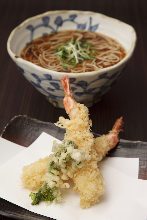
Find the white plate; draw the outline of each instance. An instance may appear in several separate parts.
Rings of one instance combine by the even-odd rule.
[[[6,162],[18,153],[22,151],[24,149],[26,149],[24,147],[9,141],[1,137],[0,138],[0,166],[4,163]]]

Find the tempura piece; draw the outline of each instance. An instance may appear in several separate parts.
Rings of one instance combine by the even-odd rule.
[[[74,100],[70,86],[68,77],[66,77],[61,80],[62,85],[64,89],[65,96],[63,101],[65,109],[70,119],[65,119],[62,117],[59,118],[59,122],[55,125],[66,128],[66,133],[64,138],[70,140],[74,141],[77,145],[79,149],[86,149],[90,154],[92,159],[85,164],[85,166],[77,170],[72,178],[75,185],[74,190],[80,194],[80,204],[82,208],[87,208],[99,201],[99,197],[105,192],[104,186],[104,181],[102,176],[98,168],[97,163],[99,161],[104,157],[109,150],[116,146],[118,142],[118,134],[121,129],[122,123],[122,118],[118,119],[114,126],[112,130],[108,135],[104,135],[100,138],[94,139],[92,132],[90,130],[91,125],[92,127],[92,123],[89,117],[88,107],[78,103]]]
[[[64,88],[65,96],[63,101],[65,109],[68,114],[70,118],[70,121],[69,119],[65,119],[62,117],[59,118],[59,121],[57,125],[64,127],[66,130],[65,139],[71,140],[75,142],[79,148],[85,149],[90,152],[92,159],[92,160],[87,162],[84,167],[83,167],[77,171],[75,173],[72,179],[75,185],[74,190],[78,192],[80,195],[80,204],[82,208],[86,208],[91,206],[91,205],[96,203],[99,199],[99,198],[104,192],[104,183],[103,178],[98,169],[97,164],[96,152],[93,148],[94,142],[94,138],[92,132],[90,131],[90,127],[93,123],[89,120],[88,109],[87,107],[83,105],[78,103],[74,100],[70,86],[68,77],[66,77],[61,80],[63,88]]]
[[[105,191],[104,186],[104,180],[98,168],[97,163],[96,161],[91,162],[87,164],[82,168],[78,170],[75,174],[73,179],[75,186],[74,185],[74,190],[78,192],[80,195],[80,206],[83,208],[87,208],[93,205],[99,201],[100,196],[104,194]]]
[[[118,135],[120,131],[122,131],[123,122],[123,118],[121,117],[118,119],[117,119],[112,129],[107,135],[103,135],[99,137],[98,136],[95,140],[94,147],[96,149],[97,155],[97,160],[100,161],[105,157],[107,153],[117,145],[119,141],[119,137]]]
[[[45,174],[47,170],[47,168],[49,157],[47,157],[43,159],[39,159],[39,160],[35,162],[30,164],[31,165],[26,166],[23,168],[22,177],[22,183],[24,187],[30,190],[37,190],[41,187],[44,182],[44,180],[43,179]]]
[[[31,192],[30,196],[32,200],[32,205],[39,204],[41,201],[60,202],[62,197],[61,188],[70,188],[70,181],[72,180],[74,184],[74,190],[80,194],[80,206],[83,208],[87,208],[99,202],[101,195],[105,193],[104,180],[98,166],[98,162],[102,160],[110,150],[116,146],[119,140],[118,135],[122,128],[123,124],[123,118],[121,117],[116,121],[111,131],[107,135],[103,135],[95,139],[91,131],[92,122],[89,118],[89,112],[87,107],[82,104],[77,103],[74,99],[71,90],[68,77],[64,77],[61,81],[65,95],[63,102],[66,111],[69,116],[69,119],[65,119],[64,117],[60,117],[56,125],[67,129],[64,138],[61,144],[54,143],[52,150],[53,154],[46,158],[38,161],[27,166],[23,169],[22,181],[24,186],[25,187],[31,190],[39,190],[35,193]]]
[[[65,138],[65,139],[74,141],[78,146],[79,149],[85,149],[89,151],[94,144],[94,138],[92,133],[90,130],[91,125],[92,127],[92,122],[89,118],[89,112],[87,107],[82,104],[76,102],[73,97],[68,78],[66,77],[61,80],[62,85],[64,89],[65,95],[63,101],[65,109],[70,118],[71,119],[66,119],[63,117],[59,117],[59,121],[55,124],[60,127],[64,127],[66,129]]]

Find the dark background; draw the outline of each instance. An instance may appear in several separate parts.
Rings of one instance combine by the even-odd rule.
[[[147,141],[147,39],[147,0],[97,0],[16,0],[0,0],[0,131],[13,116],[23,114],[45,121],[56,122],[60,115],[66,116],[65,111],[60,109],[55,108],[50,104],[48,102],[45,97],[36,90],[34,88],[22,75],[7,53],[6,45],[8,37],[13,28],[14,28],[27,18],[44,12],[50,10],[70,9],[81,10],[89,10],[102,13],[109,16],[119,19],[133,26],[137,33],[137,43],[135,51],[125,70],[123,71],[121,79],[116,83],[109,93],[104,96],[101,102],[90,108],[90,116],[93,122],[93,131],[101,134],[106,132],[110,129],[116,118],[122,115],[124,118],[125,124],[124,131],[121,135],[121,138],[132,140],[138,140]]]
[[[100,134],[105,133],[110,130],[112,125],[116,118],[122,115],[124,118],[125,124],[124,131],[121,135],[121,138],[132,140],[138,140],[147,141],[147,1],[145,0],[65,0],[0,0],[0,132],[10,119],[16,115],[23,114],[45,121],[56,122],[60,115],[66,116],[65,111],[60,109],[57,109],[47,102],[46,98],[33,88],[21,74],[9,56],[6,47],[8,37],[13,28],[14,28],[27,18],[44,12],[50,10],[58,10],[63,9],[95,11],[121,20],[133,26],[137,33],[137,44],[134,54],[127,67],[123,72],[120,80],[114,86],[109,93],[104,96],[101,102],[90,108],[90,116],[93,122],[93,131]],[[1,219],[9,219],[5,217],[0,217]]]

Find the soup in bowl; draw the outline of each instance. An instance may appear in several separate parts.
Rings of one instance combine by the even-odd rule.
[[[135,30],[131,26],[120,21],[98,13],[79,11],[50,11],[28,19],[21,24],[12,31],[9,37],[7,44],[8,53],[20,69],[26,79],[39,91],[46,96],[53,105],[59,107],[63,107],[62,101],[64,96],[60,81],[64,76],[68,75],[74,96],[77,101],[85,104],[89,107],[98,102],[103,95],[110,89],[119,76],[122,70],[132,55],[136,44],[136,35]]]

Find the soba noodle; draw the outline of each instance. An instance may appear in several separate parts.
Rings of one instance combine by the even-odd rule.
[[[47,69],[56,71],[61,72],[70,72],[77,73],[94,71],[114,65],[124,58],[126,54],[124,48],[115,40],[109,37],[95,32],[85,31],[60,31],[53,34],[46,35],[42,37],[35,39],[22,50],[21,55],[22,58],[35,64]],[[79,63],[75,65],[66,65],[69,67],[65,69],[63,63],[55,52],[57,48],[66,43],[72,40],[73,38],[81,42],[87,42],[90,46],[90,51],[94,50],[95,52],[92,59],[86,59]]]

